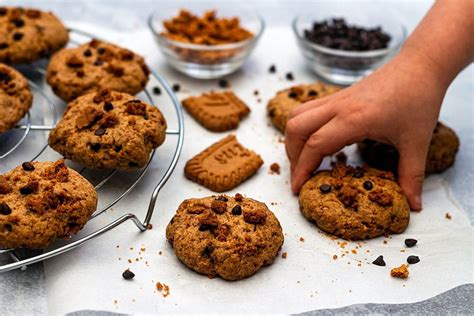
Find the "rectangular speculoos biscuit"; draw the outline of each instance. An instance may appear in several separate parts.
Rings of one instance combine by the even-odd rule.
[[[234,135],[230,135],[217,142],[210,146],[187,162],[185,168],[185,176],[189,179],[206,187],[215,192],[221,192],[229,190],[237,186],[256,173],[263,163],[263,161],[259,155],[241,145]]]

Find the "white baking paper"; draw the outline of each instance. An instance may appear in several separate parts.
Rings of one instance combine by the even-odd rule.
[[[141,234],[131,221],[75,250],[45,262],[49,312],[55,315],[80,310],[104,310],[127,313],[179,312],[184,313],[295,313],[324,308],[333,308],[359,303],[409,303],[426,299],[459,285],[473,282],[473,229],[466,214],[450,194],[449,185],[441,175],[431,176],[426,180],[423,196],[424,208],[421,213],[412,213],[410,225],[404,234],[357,243],[350,242],[342,248],[339,240],[334,240],[321,233],[300,214],[297,198],[290,193],[288,165],[280,133],[270,126],[266,113],[266,102],[280,89],[296,83],[310,82],[316,79],[305,66],[290,29],[286,28],[267,29],[256,50],[242,70],[228,77],[233,89],[251,108],[251,114],[234,133],[243,144],[259,153],[266,162],[256,175],[229,193],[239,192],[266,203],[281,222],[285,235],[285,241],[282,251],[288,254],[286,259],[278,257],[273,265],[263,269],[253,277],[235,282],[227,282],[217,278],[213,279],[197,274],[179,262],[165,239],[165,227],[182,200],[192,197],[201,197],[213,194],[208,190],[184,178],[183,169],[185,162],[210,144],[224,137],[227,133],[209,133],[186,114],[186,132],[184,149],[176,171],[159,196],[153,220],[153,229]],[[218,89],[217,80],[202,81],[186,78],[166,66],[149,32],[143,29],[134,33],[117,34],[111,31],[72,23],[69,24],[95,31],[98,35],[121,44],[145,55],[149,64],[172,83],[180,82],[182,89],[179,98],[211,89]],[[161,148],[146,176],[129,196],[108,212],[88,224],[86,231],[92,231],[127,212],[134,212],[143,217],[147,208],[150,195],[166,164],[167,152],[174,147],[170,145]],[[407,280],[393,279],[390,275],[390,269],[405,263],[408,255],[418,255],[422,261],[409,267],[410,275]],[[156,281],[170,286],[170,294],[166,297],[156,290]],[[277,161],[282,171],[280,175],[269,175],[269,165]],[[124,280],[120,274],[129,267],[137,276],[131,281]],[[370,264],[379,254],[384,256],[387,266],[381,267]],[[405,248],[404,238],[417,238],[418,244],[413,248]],[[353,147],[345,149],[351,162],[359,161]],[[292,71],[296,80],[290,83],[284,79],[284,73]],[[269,74],[267,68],[274,63],[278,70],[277,74]],[[448,211],[452,219],[444,218]],[[254,89],[259,91],[258,97],[254,95]]]

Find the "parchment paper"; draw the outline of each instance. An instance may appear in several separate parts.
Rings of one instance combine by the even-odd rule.
[[[238,282],[228,282],[199,275],[187,268],[177,260],[165,239],[165,227],[180,203],[185,198],[206,196],[213,193],[183,177],[183,166],[187,160],[212,143],[228,134],[207,132],[186,114],[186,133],[184,149],[178,167],[167,185],[160,194],[153,219],[153,229],[141,234],[132,223],[125,224],[84,246],[45,263],[49,313],[60,314],[84,309],[105,310],[127,313],[178,312],[215,313],[294,313],[323,308],[332,308],[358,303],[409,303],[426,299],[461,284],[473,282],[473,230],[468,217],[451,195],[448,184],[441,174],[427,178],[423,194],[424,208],[421,213],[412,213],[410,225],[404,234],[358,243],[348,243],[343,249],[338,242],[320,233],[316,227],[305,220],[299,212],[297,198],[290,193],[288,166],[280,133],[270,126],[265,111],[266,103],[277,90],[296,83],[314,81],[316,77],[305,68],[299,51],[289,28],[276,28],[267,30],[253,55],[242,70],[228,78],[234,91],[251,107],[252,112],[235,132],[241,143],[259,153],[265,162],[258,174],[228,194],[238,192],[267,203],[281,222],[285,235],[285,242],[282,251],[288,253],[287,259],[278,257],[273,265],[263,269],[253,277]],[[96,28],[67,21],[72,25],[90,31],[145,55],[149,64],[172,83],[179,82],[183,90],[178,94],[179,99],[210,89],[218,89],[217,80],[201,81],[185,78],[166,66],[150,34],[142,29],[132,33],[117,34],[110,30]],[[160,161],[166,160],[166,152],[158,155],[144,179],[128,197],[104,215],[90,222],[85,230],[91,231],[127,212],[134,211],[143,219],[151,192],[163,171]],[[407,255],[418,255],[422,261],[409,267],[410,275],[407,280],[393,279],[389,274],[391,268],[406,263]],[[155,287],[157,281],[170,285],[170,294],[165,298]],[[282,171],[280,175],[269,175],[269,165],[274,162],[280,163]],[[125,281],[120,274],[128,267],[137,275],[132,281]],[[379,254],[384,256],[387,267],[380,267],[370,264]],[[403,243],[405,238],[418,238],[418,246],[408,249]],[[358,162],[357,152],[352,147],[345,149],[351,162]],[[291,70],[296,78],[294,82],[285,81],[284,74]],[[271,75],[267,70],[271,64],[276,64],[279,73]],[[451,213],[451,220],[445,218],[445,212]],[[259,96],[254,96],[254,90],[259,90]]]

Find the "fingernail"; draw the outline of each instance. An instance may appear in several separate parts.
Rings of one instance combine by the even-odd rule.
[[[415,210],[421,210],[422,206],[422,200],[421,196],[416,196],[414,200],[415,204]]]

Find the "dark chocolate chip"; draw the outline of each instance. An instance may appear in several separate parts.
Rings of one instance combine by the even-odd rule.
[[[353,175],[354,178],[362,178],[364,176],[364,172],[360,170],[356,170]]]
[[[224,79],[220,79],[218,82],[218,86],[222,88],[226,88],[229,87],[229,83],[228,81]]]
[[[297,94],[295,91],[291,91],[288,93],[288,97],[291,98],[297,98],[298,95]]]
[[[232,209],[232,211],[231,211],[233,215],[241,215],[242,213],[242,209],[240,205],[235,205]]]
[[[97,53],[101,55],[105,53],[105,48],[101,47],[99,49],[98,47]]]
[[[161,94],[161,90],[158,86],[154,86],[156,87],[153,87],[153,92],[155,95],[159,95]]]
[[[121,145],[118,145],[114,146],[114,151],[118,153],[119,152],[122,150],[122,146]]]
[[[223,195],[221,195],[217,197],[216,200],[226,202],[228,201],[228,198]]]
[[[214,229],[217,226],[209,224],[201,223],[199,227],[199,231],[205,231]]]
[[[93,152],[98,152],[100,150],[101,146],[101,144],[99,143],[91,143],[90,146],[91,150],[95,151]]]
[[[27,171],[31,171],[35,170],[35,169],[34,165],[30,162],[26,162],[22,163],[22,166],[23,170]]]
[[[271,73],[275,73],[276,71],[276,66],[275,65],[271,65],[269,68],[269,72]]]
[[[21,188],[20,189],[20,193],[24,195],[32,194],[33,193],[37,192],[37,191],[39,187],[39,182],[35,181],[31,181],[33,182],[30,182],[26,185]]]
[[[25,23],[24,22],[22,19],[17,19],[19,18],[15,19],[11,20],[11,21],[15,26],[19,28],[24,26]]]
[[[174,92],[179,92],[181,87],[180,86],[179,84],[173,84],[172,88]]]
[[[135,274],[131,271],[128,269],[126,270],[122,273],[122,277],[126,280],[130,280],[134,278],[135,276]]]
[[[6,43],[0,43],[0,50],[2,50],[7,48],[10,46]]]
[[[87,57],[88,57],[92,56],[92,51],[90,49],[86,49],[83,53],[84,56]]]
[[[378,266],[386,266],[386,264],[384,260],[382,255],[381,255],[371,263]]]
[[[365,188],[368,192],[369,191],[373,189],[373,185],[371,181],[365,181],[363,184],[364,190]]]
[[[318,94],[318,92],[314,90],[310,90],[308,93],[308,96],[313,97],[317,96]]]
[[[420,260],[418,256],[410,255],[409,257],[408,255],[407,262],[410,264],[415,264],[419,262]]]
[[[96,60],[93,64],[95,66],[100,66],[104,64],[104,62],[100,60]]]
[[[84,71],[80,70],[76,72],[76,76],[79,78],[83,78],[85,75]]]
[[[405,239],[405,245],[409,248],[413,247],[417,244],[417,240],[415,239],[407,238],[409,239]]]
[[[24,36],[23,33],[17,32],[16,31],[13,35],[13,37],[12,37],[14,41],[20,41],[23,37]]]
[[[234,197],[235,201],[240,202],[244,201],[243,200],[243,195],[239,193],[236,193]]]
[[[326,184],[322,184],[319,188],[321,192],[321,193],[326,194],[330,192],[331,192],[332,188],[331,185]]]
[[[101,136],[105,134],[106,130],[103,128],[100,128],[96,129],[96,130],[94,134],[97,136]]]
[[[113,109],[114,108],[112,103],[110,102],[106,102],[103,107],[106,112],[107,110],[107,112]]]
[[[292,81],[294,80],[294,77],[292,73],[290,72],[288,72],[285,76],[287,80]]]
[[[11,209],[6,202],[1,202],[0,205],[0,214],[3,215],[8,215],[12,213]]]
[[[211,245],[207,245],[203,250],[201,254],[203,257],[208,258],[210,257],[214,250],[214,247]]]
[[[13,231],[12,230],[12,225],[8,223],[4,225],[4,229],[8,231],[9,232]]]
[[[7,14],[8,10],[8,9],[4,7],[0,7],[0,16],[3,16]]]

